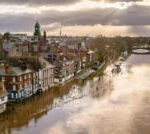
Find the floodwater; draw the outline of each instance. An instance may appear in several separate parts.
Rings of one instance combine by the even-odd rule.
[[[96,77],[91,80],[85,82],[77,81],[71,82],[60,88],[54,89],[46,93],[42,96],[36,97],[28,101],[23,104],[18,104],[13,108],[11,112],[4,115],[0,123],[0,134],[150,134],[150,55],[140,55],[132,54],[126,61],[121,63],[121,72],[118,74],[112,74],[111,72],[112,66],[109,66],[106,70],[104,76],[100,77]]]

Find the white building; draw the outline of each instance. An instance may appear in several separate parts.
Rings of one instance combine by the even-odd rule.
[[[51,88],[54,84],[54,74],[53,70],[54,72],[54,67],[46,61],[45,60],[41,58],[40,61],[41,63],[44,67],[43,68],[39,70],[39,89],[42,89],[40,90],[45,91]]]

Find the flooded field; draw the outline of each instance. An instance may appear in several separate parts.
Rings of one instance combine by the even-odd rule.
[[[117,74],[112,74],[111,72],[112,66],[109,66],[106,70],[104,76],[94,78],[85,82],[81,81],[74,81],[65,85],[65,86],[59,88],[53,89],[41,96],[37,96],[21,104],[17,104],[10,112],[1,117],[0,122],[0,134],[150,134],[150,67],[150,55],[140,55],[132,54],[126,61],[121,63],[121,72]],[[141,51],[145,52],[145,50],[135,50],[141,53]]]

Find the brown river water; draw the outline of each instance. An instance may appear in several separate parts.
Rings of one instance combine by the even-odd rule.
[[[32,98],[24,103],[15,105],[13,109],[9,112],[3,115],[0,120],[0,134],[150,134],[150,55],[146,54],[137,54],[131,54],[126,61],[121,63],[121,72],[118,74],[112,74],[111,72],[112,66],[109,66],[106,70],[104,76],[92,78],[92,79],[85,82],[79,81],[74,81],[69,83],[62,87],[50,90],[43,95]],[[139,53],[143,50],[138,50]]]

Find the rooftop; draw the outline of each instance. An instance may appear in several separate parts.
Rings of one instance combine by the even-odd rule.
[[[4,65],[0,65],[0,75],[5,76],[6,75],[13,76],[17,76],[31,72],[33,71],[29,69],[24,70],[19,67],[14,67],[10,66],[6,67]]]

